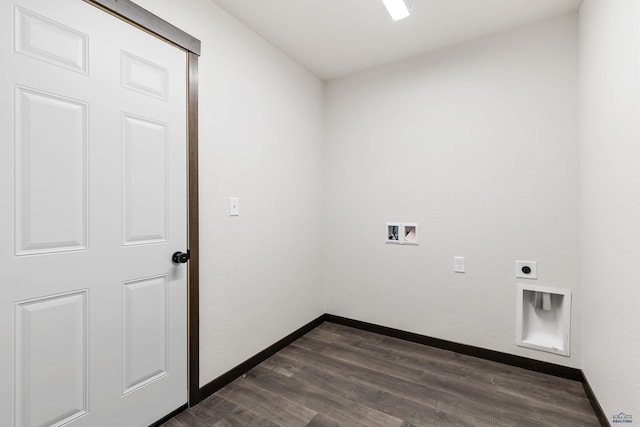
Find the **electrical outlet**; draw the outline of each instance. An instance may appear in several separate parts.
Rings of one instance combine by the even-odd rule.
[[[537,279],[537,261],[524,261],[516,260],[516,278]]]

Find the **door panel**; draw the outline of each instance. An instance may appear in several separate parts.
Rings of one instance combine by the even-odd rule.
[[[187,402],[187,365],[186,266],[171,263],[172,252],[187,249],[186,120],[186,53],[80,0],[15,0],[0,3],[0,56],[4,65],[0,78],[0,218],[0,338],[0,426],[146,426]]]
[[[18,86],[16,88],[15,113],[16,185],[16,254],[20,255],[86,249],[87,245],[88,205],[87,186],[87,107],[86,103]],[[51,151],[52,142],[57,147]],[[43,175],[42,170],[50,171]],[[55,135],[54,141],[50,135]]]
[[[88,335],[87,290],[70,294],[53,296],[30,301],[15,303],[15,322],[16,356],[15,383],[16,417],[17,425],[33,426],[52,425],[64,420],[72,420],[85,414],[88,409]]]
[[[128,393],[142,386],[167,374],[169,352],[168,319],[167,276],[161,276],[136,280],[123,284],[123,394]]]
[[[168,70],[160,65],[136,56],[128,52],[122,51],[122,83],[123,87],[165,100],[167,100],[168,93]]]
[[[66,68],[86,74],[87,70],[87,64],[88,36],[35,13],[28,11],[16,6],[15,11],[15,48],[16,52],[31,56]]]
[[[163,242],[167,240],[168,184],[169,175],[167,153],[167,124],[129,115],[123,114],[123,217],[124,245]]]

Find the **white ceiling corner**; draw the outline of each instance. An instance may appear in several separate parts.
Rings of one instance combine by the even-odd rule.
[[[582,0],[409,0],[413,11],[412,15],[400,21],[392,22],[381,0],[212,0],[230,14],[320,78],[326,81],[356,72],[414,56],[440,48],[578,10]]]

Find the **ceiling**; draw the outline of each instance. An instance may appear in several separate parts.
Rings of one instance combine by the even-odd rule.
[[[582,0],[409,0],[413,10],[413,14],[404,20],[393,22],[387,13],[381,0],[212,0],[233,16],[309,70],[325,81],[424,53],[429,51],[520,26],[554,16],[577,11]]]

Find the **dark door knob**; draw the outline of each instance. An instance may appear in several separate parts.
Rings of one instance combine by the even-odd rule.
[[[180,264],[188,262],[190,258],[190,252],[188,249],[187,253],[184,253],[179,251],[175,252],[172,256],[172,259],[173,263]]]

